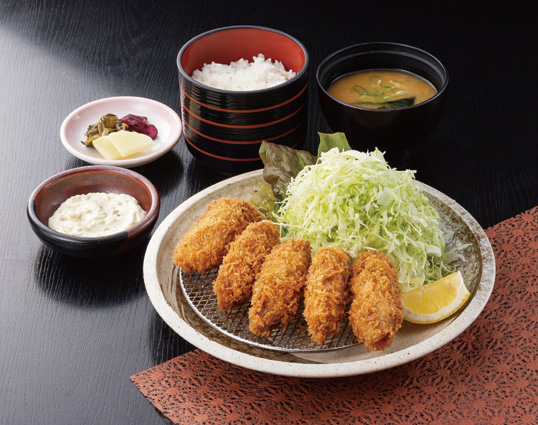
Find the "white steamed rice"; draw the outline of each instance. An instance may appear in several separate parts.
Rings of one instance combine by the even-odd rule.
[[[204,64],[201,70],[195,70],[192,75],[192,78],[202,83],[215,88],[234,91],[258,90],[274,86],[282,83],[294,77],[297,74],[291,70],[286,70],[282,63],[276,60],[266,59],[264,55],[260,53],[257,57],[255,55],[252,62],[242,59],[235,62],[231,62],[229,65],[212,62],[211,64]]]

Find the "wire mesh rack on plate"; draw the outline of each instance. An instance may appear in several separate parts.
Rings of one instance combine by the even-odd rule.
[[[346,348],[357,344],[354,334],[347,320],[342,324],[339,335],[327,339],[322,346],[310,339],[306,322],[302,316],[303,305],[299,310],[294,320],[284,329],[274,328],[270,337],[264,338],[256,336],[249,331],[248,310],[251,304],[247,303],[234,310],[224,311],[218,307],[217,298],[213,290],[213,283],[217,276],[218,268],[207,273],[201,274],[197,272],[191,273],[185,273],[178,267],[179,279],[184,296],[191,307],[204,321],[217,330],[235,339],[255,346],[273,350],[288,352],[314,352]]]

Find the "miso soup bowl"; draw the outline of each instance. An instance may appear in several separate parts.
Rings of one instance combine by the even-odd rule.
[[[181,49],[177,57],[180,85],[181,111],[185,142],[192,155],[212,169],[224,174],[232,175],[263,167],[259,154],[259,150],[262,140],[291,147],[300,147],[306,138],[307,120],[309,56],[304,46],[292,36],[270,28],[251,26],[231,26],[208,31],[188,41]],[[200,83],[192,78],[193,71],[213,62],[227,65],[241,59],[250,61],[261,53],[268,59],[281,62],[287,70],[292,70],[297,74],[291,79],[274,87],[247,91],[235,91],[216,88]]]
[[[126,252],[148,238],[158,218],[160,207],[160,198],[158,192],[150,181],[140,174],[128,169],[121,167],[99,165],[80,167],[61,172],[47,179],[37,186],[30,196],[27,207],[27,215],[31,226],[34,232],[44,245],[62,254],[74,257],[96,258],[109,257]],[[133,196],[147,214],[141,221],[128,229],[108,236],[98,237],[79,237],[63,234],[48,227],[49,219],[63,202],[74,195],[86,194],[91,192],[123,193]]]
[[[331,131],[345,133],[350,145],[356,150],[371,151],[376,148],[386,153],[386,158],[389,162],[398,163],[408,158],[414,148],[430,134],[438,124],[443,112],[449,78],[446,68],[436,57],[418,48],[402,44],[386,42],[375,42],[353,45],[334,52],[324,59],[317,68],[316,76],[318,97],[324,118]],[[361,71],[382,69],[411,72],[427,80],[436,88],[437,92],[433,97],[419,104],[397,109],[368,109],[343,102],[330,95],[327,90],[330,84],[340,77]]]

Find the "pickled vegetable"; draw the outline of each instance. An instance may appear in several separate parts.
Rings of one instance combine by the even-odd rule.
[[[102,116],[97,123],[89,125],[85,134],[87,140],[81,141],[85,146],[89,147],[93,146],[93,142],[100,137],[106,136],[112,133],[117,132],[122,130],[139,133],[148,136],[153,140],[157,137],[158,131],[156,127],[148,122],[148,117],[129,114],[119,119],[115,114],[109,113]]]
[[[154,140],[157,136],[158,132],[156,127],[148,122],[147,118],[143,116],[139,116],[131,114],[129,114],[119,120],[123,123],[127,125],[127,130],[137,132],[146,135],[150,137]]]
[[[97,123],[89,125],[85,134],[86,140],[81,142],[86,146],[93,146],[93,141],[102,136],[106,136],[112,132],[114,132],[127,129],[127,125],[120,121],[118,117],[113,114],[109,113],[104,115],[99,119]]]
[[[107,160],[115,160],[124,159],[155,146],[156,144],[149,136],[139,133],[123,130],[116,132],[111,132],[106,136],[102,136],[95,140],[93,144],[94,148]]]

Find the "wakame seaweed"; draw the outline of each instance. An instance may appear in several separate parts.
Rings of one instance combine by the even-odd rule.
[[[381,107],[377,108],[380,109],[395,109],[407,107],[413,105],[415,101],[415,97],[410,97],[412,98],[407,98],[391,101],[384,102]]]
[[[356,104],[357,106],[368,105],[381,105],[377,109],[396,109],[411,106],[414,104],[416,97],[411,97],[407,98],[389,101],[383,102],[357,102]]]

